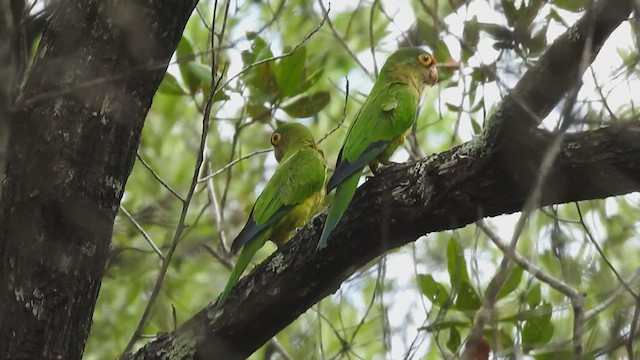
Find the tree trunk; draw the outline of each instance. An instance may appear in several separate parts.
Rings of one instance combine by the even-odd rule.
[[[82,355],[109,249],[114,218],[117,212],[127,178],[133,166],[143,124],[152,99],[196,1],[161,0],[143,1],[85,1],[60,1],[46,28],[27,79],[12,112],[0,217],[0,355],[8,359],[79,359]]]

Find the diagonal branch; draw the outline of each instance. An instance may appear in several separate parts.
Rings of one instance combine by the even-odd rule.
[[[552,45],[538,63],[528,71],[490,119],[483,136],[471,142],[412,164],[393,165],[361,186],[339,226],[334,231],[325,250],[316,253],[314,249],[326,214],[319,215],[284,246],[238,283],[220,310],[213,302],[174,332],[160,337],[131,357],[138,359],[170,358],[173,350],[189,354],[187,358],[205,359],[213,357],[226,359],[245,358],[318,301],[337,290],[342,282],[365,264],[389,250],[408,243],[427,233],[459,228],[483,218],[520,211],[529,197],[546,150],[557,141],[552,133],[535,129],[537,125],[577,83],[586,67],[582,60],[592,61],[609,35],[630,13],[631,1],[609,0],[600,2]],[[565,135],[560,144],[560,149],[541,187],[538,206],[601,198],[640,190],[640,145],[636,140],[640,134],[640,124],[630,123],[624,125]]]

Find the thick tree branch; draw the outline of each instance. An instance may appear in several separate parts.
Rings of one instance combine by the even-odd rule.
[[[145,116],[188,19],[197,1],[156,0],[135,2],[86,0],[82,1],[60,1],[45,31],[24,87],[13,109],[0,216],[0,356],[10,359],[79,359],[82,355],[109,249],[114,218],[118,209],[125,183],[132,169]]]
[[[459,228],[483,218],[520,211],[529,193],[508,175],[502,161],[496,161],[500,153],[489,153],[477,156],[470,155],[462,146],[412,164],[395,165],[384,170],[383,174],[367,181],[360,189],[326,250],[316,253],[315,247],[326,213],[317,216],[313,222],[299,232],[292,241],[261,264],[232,291],[221,310],[216,311],[214,303],[210,305],[169,336],[165,335],[141,350],[134,359],[166,359],[175,354],[171,349],[183,351],[181,359],[244,358],[318,301],[337,290],[341,283],[361,267],[390,249],[406,244],[427,233]],[[640,124],[626,124],[567,136],[548,179],[545,183],[540,206],[613,196],[640,190]],[[544,152],[551,137],[541,132],[531,140]],[[383,239],[380,234],[393,234]],[[168,352],[160,355],[159,348]]]
[[[459,228],[483,218],[516,212],[522,209],[540,168],[543,155],[555,138],[553,134],[534,128],[578,82],[587,64],[592,61],[611,32],[629,16],[631,1],[610,0],[600,2],[577,23],[555,42],[535,66],[529,70],[491,118],[484,135],[472,142],[417,162],[389,167],[361,187],[340,224],[329,239],[329,246],[319,253],[314,250],[326,213],[319,215],[286,245],[261,264],[235,287],[222,308],[217,310],[214,302],[171,334],[164,334],[131,357],[138,359],[194,358],[201,359],[219,358],[224,359],[244,358],[321,299],[337,290],[341,283],[361,267],[390,249],[406,244],[427,233]],[[592,131],[566,135],[542,188],[539,206],[612,196],[640,190],[640,124],[629,123]]]

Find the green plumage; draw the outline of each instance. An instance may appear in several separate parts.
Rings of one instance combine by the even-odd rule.
[[[325,193],[324,186],[326,174],[326,167],[322,152],[318,148],[309,129],[303,125],[295,123],[282,124],[273,134],[271,140],[279,166],[257,199],[245,226],[234,240],[231,249],[234,254],[242,248],[240,255],[231,273],[225,288],[219,298],[218,305],[222,304],[231,289],[239,279],[255,253],[269,240],[280,246],[290,239],[294,230],[305,225],[321,204]]]
[[[387,164],[391,156],[404,141],[405,137],[415,120],[418,104],[425,85],[433,85],[437,80],[436,62],[433,57],[419,48],[401,48],[392,54],[384,64],[376,81],[363,106],[350,127],[337,160],[335,171],[327,185],[327,192],[337,187],[336,193],[318,244],[318,249],[325,247],[331,232],[342,217],[355,193],[361,172],[368,165],[374,171],[379,164]]]

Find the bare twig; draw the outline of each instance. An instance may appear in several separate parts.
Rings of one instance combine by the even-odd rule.
[[[215,187],[213,183],[213,179],[209,178],[206,183],[207,191],[211,201],[212,209],[212,213],[213,213],[217,231],[219,237],[220,247],[224,253],[228,253],[227,243],[225,234],[222,225],[222,218],[221,211],[216,192]],[[206,163],[209,164],[210,154],[207,150],[206,157]]]
[[[574,331],[573,338],[575,355],[576,359],[581,359],[582,338],[584,330],[585,313],[584,310],[584,297],[580,292],[569,285],[545,272],[531,262],[514,251],[506,244],[482,221],[478,221],[476,224],[505,255],[508,258],[514,262],[523,269],[531,274],[538,279],[569,298],[573,306],[574,312]]]
[[[220,174],[229,168],[235,165],[240,162],[255,156],[261,154],[269,152],[274,150],[271,148],[264,149],[258,150],[243,156],[235,160],[230,162],[221,168],[206,176],[198,180],[198,182],[205,182],[214,177]]]
[[[151,167],[138,152],[136,155],[137,158],[143,165],[154,177],[157,180],[171,193],[182,202],[184,203],[185,199],[181,196],[166,183]]]
[[[317,141],[318,144],[325,140],[325,139],[340,128],[344,122],[346,118],[347,108],[348,104],[349,90],[349,82],[348,78],[345,78],[346,82],[345,89],[345,96],[342,116],[340,120],[336,126],[323,136]]]
[[[291,56],[308,40],[316,33],[318,32],[328,18],[328,11],[331,9],[328,9],[325,14],[318,26],[310,32],[298,43],[289,51],[281,55],[271,57],[257,61],[247,66],[231,77],[220,87],[216,91],[225,87],[231,82],[237,78],[244,73],[251,69],[260,65],[278,60],[284,58]]]
[[[327,19],[327,23],[329,26],[334,36],[338,42],[347,52],[354,61],[364,72],[370,79],[375,80],[374,75],[370,73],[368,68],[361,63],[356,54],[352,51],[344,38],[338,33],[333,24],[331,20],[328,16],[330,9],[330,3],[326,9],[321,0],[317,0],[322,10],[325,15],[325,19]]]
[[[165,258],[160,249],[156,245],[149,235],[144,229],[126,209],[121,205],[119,209],[122,213],[132,224],[141,234],[143,237],[149,244],[153,250],[160,258],[163,262]]]

